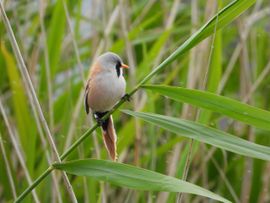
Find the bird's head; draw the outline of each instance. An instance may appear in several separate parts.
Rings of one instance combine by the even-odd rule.
[[[97,62],[102,70],[102,71],[111,72],[115,71],[118,77],[121,75],[122,75],[122,68],[128,68],[128,65],[127,65],[123,63],[121,58],[116,54],[111,52],[107,52],[101,55],[97,58]]]

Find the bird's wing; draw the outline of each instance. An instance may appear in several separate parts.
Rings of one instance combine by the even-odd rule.
[[[89,78],[87,81],[85,89],[85,102],[84,100],[85,106],[85,110],[88,115],[89,111],[89,106],[88,99],[88,95],[90,91],[91,87],[90,83],[91,79],[92,77],[92,79],[96,77],[96,75],[100,73],[101,71],[101,69],[99,63],[94,63],[92,67],[91,68]],[[93,84],[93,81],[92,82]]]
[[[88,100],[88,96],[90,85],[89,86],[90,79],[91,78],[89,78],[86,84],[84,98],[85,110],[88,115],[89,111]]]

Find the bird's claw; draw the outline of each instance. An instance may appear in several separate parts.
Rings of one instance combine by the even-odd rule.
[[[102,126],[104,122],[103,121],[103,120],[99,118],[100,119],[96,119],[97,124],[100,126]]]
[[[130,102],[131,100],[131,96],[130,95],[126,93],[122,98],[124,100]]]
[[[94,117],[98,125],[98,126],[102,126],[102,125],[104,121],[103,122],[102,118],[97,117],[99,116],[94,115]]]

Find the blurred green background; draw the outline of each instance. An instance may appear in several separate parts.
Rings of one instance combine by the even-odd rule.
[[[128,92],[149,72],[169,55],[216,13],[230,2],[230,0],[148,0],[109,1],[91,0],[41,0],[37,1],[23,0],[18,1],[6,0],[3,3],[46,119],[60,155],[93,124],[92,116],[86,117],[83,105],[84,84],[93,61],[97,56],[106,51],[113,51],[121,56],[130,69],[124,73],[127,83]],[[270,5],[268,0],[258,0],[245,13],[223,29],[216,32],[187,53],[176,60],[151,80],[151,83],[171,85],[210,91],[266,110],[270,109]],[[117,111],[113,115],[118,137],[118,161],[135,165],[179,178],[183,177],[187,157],[191,154],[187,180],[221,195],[235,202],[270,202],[270,162],[248,158],[195,141],[190,149],[191,141]],[[46,138],[42,141],[40,137],[45,132],[37,124],[29,102],[29,98],[6,30],[1,20],[0,27],[1,50],[0,55],[0,90],[1,102],[10,124],[9,129],[0,115],[0,133],[5,153],[1,150],[0,163],[0,202],[12,202],[14,196],[8,177],[8,171],[13,176],[15,189],[18,195],[28,186],[26,171],[34,181],[49,166],[48,159],[52,159],[52,153]],[[269,132],[233,120],[223,115],[206,110],[200,110],[193,106],[179,103],[149,91],[140,90],[121,108],[150,112],[197,121],[259,144],[270,146]],[[69,175],[69,179],[79,202],[175,202],[177,194],[173,193],[135,191],[96,181],[90,178],[80,177]],[[93,134],[66,159],[90,158],[109,159],[103,144],[100,129]],[[59,188],[55,188],[50,175],[35,189],[40,202],[70,202],[59,172],[56,172]],[[183,195],[182,202],[209,202],[210,200],[201,196]],[[26,164],[26,168],[22,167],[8,130],[11,130],[20,155]],[[24,201],[34,202],[30,194]],[[9,170],[4,159],[9,163]]]

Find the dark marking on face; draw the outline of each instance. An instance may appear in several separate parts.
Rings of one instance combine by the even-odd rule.
[[[121,73],[121,69],[120,71],[121,67],[121,62],[119,61],[117,61],[116,66],[115,65],[117,76],[119,77]]]

